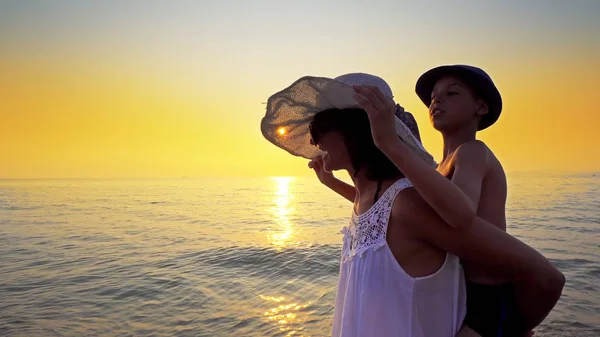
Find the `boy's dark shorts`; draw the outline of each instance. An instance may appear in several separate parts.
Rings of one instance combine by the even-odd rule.
[[[522,321],[518,312],[515,293],[513,285],[507,283],[500,285],[489,285],[473,283],[466,281],[467,297],[467,312],[464,323],[476,332],[483,337],[505,337],[520,336],[523,334]]]

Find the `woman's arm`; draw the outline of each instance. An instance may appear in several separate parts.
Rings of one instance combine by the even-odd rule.
[[[309,162],[309,168],[312,168],[315,172],[320,182],[332,190],[351,202],[354,203],[355,199],[356,193],[355,187],[342,181],[343,180],[338,179],[330,172],[325,171],[323,167],[322,157],[317,158]]]
[[[343,197],[351,202],[355,201],[356,192],[355,187],[340,180],[336,178],[333,179],[335,180],[330,181],[325,185]]]

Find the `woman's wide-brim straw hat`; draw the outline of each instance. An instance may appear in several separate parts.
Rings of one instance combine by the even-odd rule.
[[[297,80],[288,87],[272,95],[267,102],[266,113],[261,122],[261,132],[268,141],[294,155],[309,159],[313,159],[323,153],[315,145],[311,144],[311,137],[309,129],[309,124],[317,113],[329,109],[361,108],[354,98],[354,85],[365,85],[378,87],[384,95],[392,99],[393,95],[389,85],[381,78],[373,75],[362,73],[350,73],[333,79],[322,77],[306,76]],[[395,125],[398,136],[421,157],[428,162],[435,166],[433,158],[423,147],[421,143],[413,134],[409,128],[396,114]]]

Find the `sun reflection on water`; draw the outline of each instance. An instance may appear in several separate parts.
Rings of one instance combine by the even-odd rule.
[[[272,177],[276,184],[273,200],[274,206],[268,210],[273,216],[278,228],[270,229],[268,235],[268,241],[278,248],[282,248],[291,241],[294,233],[290,220],[290,216],[296,210],[290,205],[294,197],[289,191],[290,182],[295,179],[292,177]]]
[[[285,336],[306,336],[303,332],[304,328],[302,325],[302,321],[297,318],[299,312],[308,307],[312,303],[303,304],[299,304],[288,298],[259,295],[261,299],[268,302],[272,302],[276,305],[265,312],[264,313],[264,318],[269,322],[274,322],[279,325],[279,331],[288,333]]]

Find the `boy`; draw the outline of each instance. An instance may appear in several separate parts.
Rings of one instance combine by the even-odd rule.
[[[375,141],[391,160],[395,162],[411,181],[422,196],[437,213],[452,227],[459,229],[470,224],[473,213],[506,231],[505,207],[507,192],[505,173],[500,163],[489,148],[481,141],[476,140],[476,133],[492,125],[499,117],[502,107],[501,96],[490,77],[481,69],[466,65],[439,66],[428,71],[419,78],[416,85],[416,92],[425,105],[429,107],[429,115],[434,128],[442,133],[444,144],[443,158],[437,169],[440,177],[418,163],[405,146],[389,147],[395,141],[388,127],[392,102],[387,101],[382,94],[368,87],[356,87],[356,99],[369,114]],[[522,335],[525,329],[538,323],[538,317],[520,317],[519,312],[526,314],[530,304],[520,303],[519,311],[512,285],[475,265],[464,263],[467,282],[467,316],[464,323],[470,328],[463,331],[466,336],[473,335],[473,331],[483,337]],[[441,180],[442,176],[451,180],[455,187]],[[462,204],[470,207],[459,209],[453,206]],[[376,140],[377,133],[387,135]]]
[[[500,162],[489,148],[482,142],[476,139],[476,133],[494,124],[499,117],[502,107],[501,97],[491,78],[481,69],[465,65],[437,67],[427,72],[420,77],[416,85],[416,92],[425,105],[429,107],[430,120],[434,128],[441,133],[444,141],[443,157],[437,168],[438,172],[449,179],[464,192],[479,216],[506,231],[505,207],[507,196],[507,185],[505,173]],[[463,323],[482,337],[496,336],[500,333],[515,333],[521,330],[514,292],[511,285],[507,284],[501,279],[490,277],[490,272],[468,263],[463,263],[467,281],[467,315]]]

